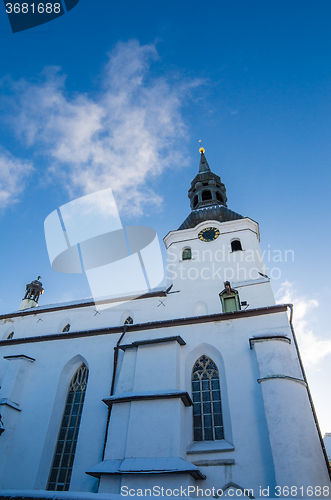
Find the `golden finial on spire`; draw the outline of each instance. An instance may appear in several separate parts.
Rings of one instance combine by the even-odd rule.
[[[202,155],[205,151],[206,150],[202,147],[201,148],[200,146],[199,151]],[[199,140],[200,145],[201,147],[201,140]]]

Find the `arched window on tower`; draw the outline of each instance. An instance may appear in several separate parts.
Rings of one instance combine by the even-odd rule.
[[[70,324],[66,324],[62,330],[63,333],[66,333],[70,331]]]
[[[182,260],[190,260],[192,257],[191,248],[185,248],[182,253]]]
[[[223,421],[222,414],[219,374],[216,364],[208,357],[203,354],[196,362],[193,368],[192,375],[193,416],[194,441],[208,441],[224,439]]]
[[[211,200],[212,199],[212,195],[210,191],[208,190],[204,190],[202,193],[202,201],[204,201]]]
[[[232,252],[238,251],[242,251],[242,248],[241,241],[238,239],[231,241],[231,248]]]
[[[198,204],[198,195],[195,195],[194,199],[193,200],[193,208],[196,208]]]
[[[57,491],[68,491],[70,482],[77,441],[85,394],[88,376],[88,368],[83,363],[75,373],[69,385],[64,411],[56,445],[55,452],[46,490]]]
[[[128,316],[124,322],[124,325],[129,325],[133,324],[133,318],[130,316]]]

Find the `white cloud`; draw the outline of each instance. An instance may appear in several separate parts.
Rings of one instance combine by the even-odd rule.
[[[15,157],[5,149],[0,146],[0,209],[4,209],[13,204],[18,202],[21,194],[24,189],[28,175],[32,172],[33,168],[31,163],[27,161],[23,161]]]
[[[318,300],[300,296],[299,296],[292,284],[286,281],[286,282],[282,284],[276,295],[277,303],[292,303],[294,307],[293,324],[298,342],[304,366],[310,367],[318,365],[325,357],[331,353],[331,340],[327,340],[315,334],[313,330],[313,321],[308,318],[311,317],[311,311],[319,306]]]
[[[113,189],[120,209],[138,214],[142,212],[145,204],[160,205],[162,200],[147,183],[166,169],[185,163],[182,143],[187,134],[181,111],[184,102],[191,90],[203,82],[196,80],[186,80],[154,75],[151,69],[151,63],[159,58],[154,45],[141,46],[136,40],[125,43],[120,42],[109,55],[109,60],[103,72],[100,91],[97,95],[79,94],[68,96],[65,87],[65,79],[58,68],[49,68],[43,72],[43,82],[31,83],[22,80],[12,84],[16,102],[15,129],[25,139],[27,144],[36,148],[38,152],[51,158],[52,162],[49,172],[63,181],[69,190],[71,196],[86,194],[109,187]]]

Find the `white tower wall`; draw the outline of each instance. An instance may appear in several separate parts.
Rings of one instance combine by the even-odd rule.
[[[321,465],[325,461],[322,451],[307,392],[307,386],[302,374],[289,338],[279,337],[269,337],[253,339],[251,343],[255,350],[259,371],[261,387],[275,470],[276,481],[278,486],[282,487],[290,485],[306,491],[309,486],[314,488],[318,486],[328,484],[329,479],[327,469]]]

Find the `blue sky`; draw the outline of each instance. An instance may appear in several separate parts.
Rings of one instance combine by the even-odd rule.
[[[294,301],[297,331],[315,402],[324,432],[331,430],[331,405],[328,401],[330,373],[331,333],[328,318],[330,287],[329,247],[330,175],[330,2],[293,1],[215,0],[140,1],[80,0],[79,4],[63,17],[36,28],[12,35],[4,8],[0,9],[0,90],[0,166],[1,282],[0,313],[18,309],[27,282],[41,274],[45,290],[41,303],[51,303],[85,297],[90,293],[84,276],[59,274],[51,269],[44,240],[43,220],[56,208],[77,196],[108,186],[114,187],[123,222],[149,225],[156,229],[160,237],[177,228],[189,213],[188,188],[198,168],[198,139],[202,140],[209,164],[226,184],[229,208],[260,222],[262,250],[294,250],[294,262],[269,264],[280,269],[280,277],[272,282],[278,299]]]

